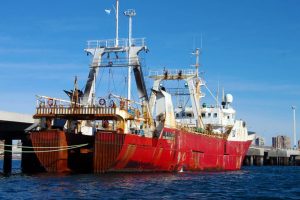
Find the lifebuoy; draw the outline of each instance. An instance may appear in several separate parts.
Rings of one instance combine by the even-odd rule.
[[[99,98],[99,105],[104,106],[106,103],[105,99],[101,98],[100,100]]]
[[[48,101],[47,102],[50,107],[53,106],[53,99],[48,99]]]

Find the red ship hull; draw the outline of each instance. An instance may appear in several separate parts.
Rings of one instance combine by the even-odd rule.
[[[78,149],[77,154],[73,150],[66,153],[61,153],[54,156],[50,153],[35,153],[42,167],[44,166],[45,171],[57,172],[70,171],[75,171],[79,168],[89,169],[94,173],[117,172],[167,171],[165,172],[180,171],[217,170],[239,170],[245,155],[252,141],[232,141],[207,135],[196,134],[174,129],[165,128],[162,137],[158,138],[149,138],[132,134],[118,134],[114,132],[97,132],[90,150],[84,149]],[[43,145],[50,146],[53,144],[63,144],[74,145],[74,140],[71,136],[57,138],[61,141],[53,142],[51,134],[55,135],[65,133],[62,131],[42,131],[31,134],[31,138],[35,141],[43,140]],[[84,159],[85,161],[76,158],[83,158],[84,156],[91,157],[91,159]],[[51,162],[55,167],[48,166]],[[69,161],[73,155],[72,163]],[[44,138],[49,138],[48,142]],[[63,165],[60,163],[65,160]]]
[[[95,139],[94,172],[99,173],[110,171],[118,172],[127,171],[176,171],[185,170],[189,171],[206,170],[237,170],[241,168],[241,165],[245,155],[252,141],[241,142],[231,141],[210,136],[190,133],[172,129],[163,129],[166,132],[175,134],[173,139],[156,139],[141,137],[137,135],[126,134],[102,133],[97,133]]]

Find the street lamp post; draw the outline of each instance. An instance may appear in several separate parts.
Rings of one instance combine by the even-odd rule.
[[[293,133],[294,139],[293,137],[294,143],[294,149],[296,149],[296,107],[294,106],[292,106],[293,114]]]

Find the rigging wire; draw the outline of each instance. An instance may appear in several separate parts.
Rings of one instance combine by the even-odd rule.
[[[99,66],[99,72],[98,72],[100,75],[100,77],[98,81],[96,79],[96,84],[97,82],[96,87],[97,88],[99,88],[99,86],[102,80],[104,72],[104,69],[103,71],[102,69],[103,73],[101,73],[101,69]]]
[[[111,74],[113,85],[113,91],[117,92],[115,85],[114,75],[113,70],[111,70]]]
[[[206,84],[204,84],[205,87],[213,98],[217,103],[217,106],[221,106],[220,105],[217,99],[213,94],[209,88],[208,88]]]
[[[124,93],[126,90],[127,92],[128,88],[127,86],[127,91],[126,88],[128,81],[127,83],[127,78],[128,77],[124,76],[124,82],[125,80],[123,89]],[[124,96],[125,96],[125,95],[124,94]]]
[[[109,68],[108,74],[109,72],[108,79],[109,77],[108,84],[108,89],[107,93],[110,94],[111,92],[110,88],[111,74],[111,68]]]
[[[190,98],[189,96],[184,106],[183,105],[184,110],[185,108],[188,103],[190,99]]]
[[[117,75],[117,77],[114,77],[118,80],[114,83],[117,87],[118,91],[117,91],[120,95],[125,97],[126,95],[127,97],[128,76],[128,72],[127,67],[123,67],[119,70],[121,71],[115,75]],[[120,86],[124,85],[123,86],[123,87]]]
[[[177,96],[176,100],[177,106],[178,108],[180,106],[180,102],[178,101],[180,101],[179,97],[180,99],[179,94],[179,80],[177,80]]]

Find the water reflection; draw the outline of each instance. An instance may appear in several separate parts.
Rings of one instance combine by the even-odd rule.
[[[233,199],[247,198],[256,199],[283,198],[298,199],[300,195],[299,187],[300,181],[300,167],[279,167],[246,167],[239,171],[219,172],[194,172],[172,173],[123,173],[96,175],[92,174],[71,175],[69,174],[45,174],[25,175],[18,172],[9,177],[0,176],[0,197],[4,197],[8,199],[39,199],[43,198],[48,199],[60,199],[64,198],[71,199],[149,199],[180,199],[184,198],[201,199],[214,199],[218,198]]]

